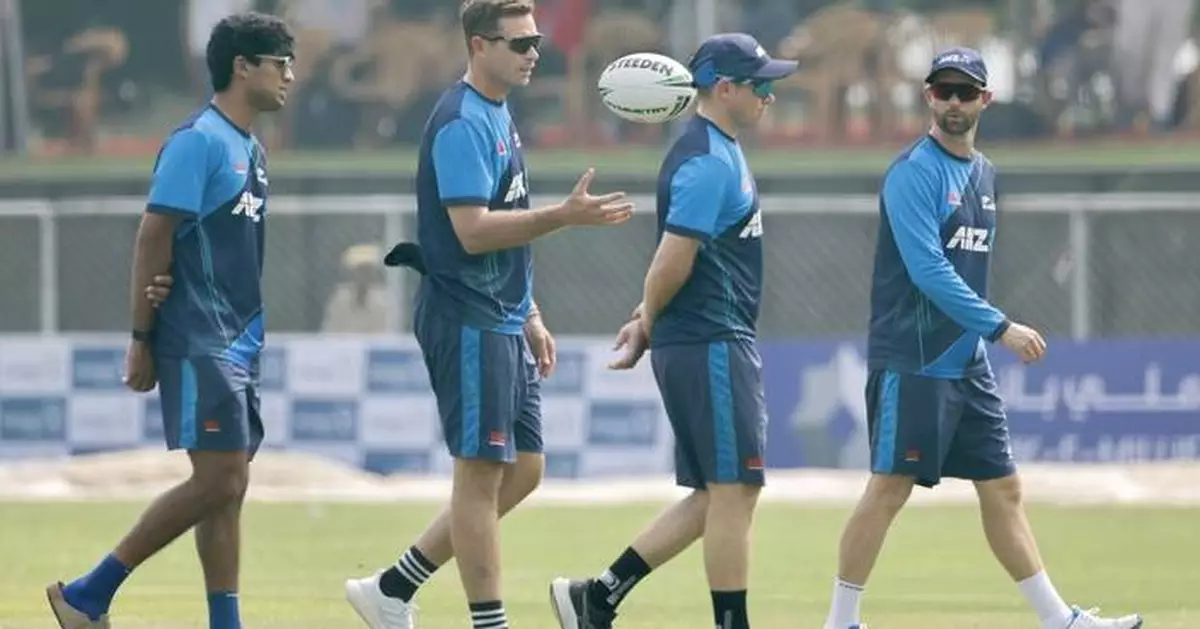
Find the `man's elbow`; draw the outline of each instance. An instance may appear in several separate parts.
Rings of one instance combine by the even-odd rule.
[[[477,255],[485,253],[488,251],[485,244],[479,236],[477,230],[466,229],[456,231],[458,239],[464,251],[470,255]]]
[[[646,282],[647,287],[654,286],[659,286],[668,291],[675,291],[685,283],[691,275],[692,267],[691,261],[684,260],[664,261],[648,275]]]
[[[945,268],[935,259],[913,259],[905,258],[904,263],[904,268],[914,285],[923,292],[936,289],[945,282]]]
[[[692,273],[694,265],[694,259],[690,258],[680,260],[677,264],[671,266],[670,280],[673,286],[682,286],[689,279]]]
[[[482,211],[477,213],[467,209],[456,209],[451,212],[451,227],[462,249],[469,255],[478,255],[488,251],[481,219]]]
[[[136,237],[136,242],[139,247],[155,249],[170,245],[172,241],[179,222],[178,218],[173,216],[148,212],[143,215]]]
[[[946,281],[935,272],[931,270],[921,270],[917,272],[911,272],[910,276],[917,290],[932,299],[937,300],[946,292],[947,285]]]

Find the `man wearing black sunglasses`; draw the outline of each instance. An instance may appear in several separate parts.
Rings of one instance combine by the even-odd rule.
[[[191,476],[157,497],[115,548],[90,571],[71,582],[49,584],[46,591],[57,626],[63,629],[108,629],[110,604],[129,575],[189,530],[193,532],[207,592],[210,629],[241,629],[239,588],[242,508],[252,463],[265,436],[260,398],[260,354],[266,339],[261,280],[268,206],[268,176],[265,152],[252,128],[262,113],[282,110],[294,78],[292,64],[295,42],[290,28],[277,17],[252,12],[227,16],[213,27],[205,53],[214,96],[167,136],[157,156],[133,249],[131,338],[126,359],[125,385],[137,392],[159,391],[166,448],[187,451]]]
[[[1006,417],[984,346],[998,341],[1028,364],[1042,359],[1046,343],[1035,329],[1013,322],[987,301],[990,258],[995,242],[997,199],[994,167],[973,145],[979,117],[990,101],[987,67],[978,51],[956,47],[938,54],[926,79],[925,97],[934,119],[930,132],[903,152],[886,172],[881,193],[881,221],[875,261],[868,352],[869,375],[866,390],[872,461],[868,486],[842,534],[834,595],[824,629],[864,629],[859,617],[859,600],[892,522],[917,484],[930,489],[947,477],[973,481],[979,499],[985,535],[992,550],[1046,629],[1137,629],[1143,622],[1137,614],[1109,620],[1065,603],[1047,575],[1022,503],[1020,481],[1012,455]]]
[[[475,628],[507,629],[508,621],[501,600],[499,519],[537,488],[544,468],[539,381],[555,367],[555,345],[532,297],[533,270],[531,241],[567,226],[617,226],[630,218],[633,208],[622,193],[593,196],[587,190],[594,174],[589,169],[563,203],[531,210],[521,141],[504,100],[512,89],[528,84],[537,61],[540,41],[530,0],[466,0],[460,15],[469,56],[466,76],[443,94],[428,122],[420,151],[417,179],[417,243],[400,243],[384,261],[388,266],[407,265],[422,274],[414,311],[414,331],[424,356],[450,455],[455,459],[451,503],[394,565],[367,578],[346,581],[347,600],[371,629],[411,629],[413,602],[417,589],[451,558],[455,557]]]

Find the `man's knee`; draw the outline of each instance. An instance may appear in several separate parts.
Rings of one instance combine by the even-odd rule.
[[[760,485],[740,483],[708,483],[706,491],[699,491],[693,492],[693,496],[703,495],[708,507],[724,511],[750,513],[754,510],[762,489]]]
[[[1020,506],[1023,499],[1022,483],[1018,474],[1011,474],[1004,477],[981,481],[975,481],[976,490],[981,500],[993,504],[1014,507]]]
[[[504,471],[501,491],[515,503],[519,502],[536,490],[544,477],[545,461],[544,454],[519,451],[515,464],[506,467]]]
[[[498,497],[499,491],[508,465],[501,462],[482,459],[473,459],[457,458],[454,464],[453,492],[460,497],[471,499],[496,501]]]
[[[701,510],[707,510],[710,500],[709,492],[703,489],[694,489],[683,499],[683,503],[689,507]]]
[[[862,501],[865,506],[881,509],[893,513],[901,510],[911,495],[916,480],[911,477],[896,475],[874,474],[869,480]]]
[[[239,503],[243,500],[248,487],[249,475],[249,462],[247,453],[243,451],[193,451],[189,453],[192,463],[192,482],[196,484],[200,490],[203,500],[213,509],[223,508],[228,505]]]

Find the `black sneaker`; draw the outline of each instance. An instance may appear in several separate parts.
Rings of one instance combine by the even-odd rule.
[[[589,602],[587,593],[593,579],[581,580],[572,580],[564,578],[555,578],[550,585],[550,596],[553,609],[561,629],[611,629],[616,613],[593,607]]]

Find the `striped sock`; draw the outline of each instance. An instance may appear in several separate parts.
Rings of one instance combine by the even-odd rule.
[[[386,596],[410,602],[419,588],[431,577],[438,567],[432,564],[414,545],[404,553],[398,562],[383,573],[380,578],[380,590]]]
[[[469,608],[471,613],[473,629],[508,629],[508,624],[503,606],[500,601],[486,601],[488,602],[470,603]]]
[[[750,629],[747,611],[747,590],[740,591],[712,591],[711,594],[715,624],[716,629]]]

